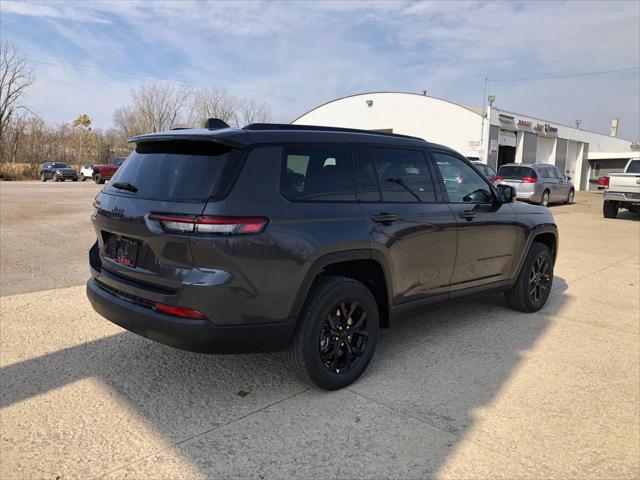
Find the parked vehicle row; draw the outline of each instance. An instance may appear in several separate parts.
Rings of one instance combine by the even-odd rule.
[[[617,216],[619,209],[623,208],[633,212],[640,212],[640,158],[632,158],[626,165],[623,173],[613,173],[608,175],[605,184],[603,207],[603,216],[606,218],[614,218]]]
[[[106,180],[111,179],[113,175],[126,159],[126,157],[114,157],[110,164],[101,165],[87,164],[82,165],[79,173],[67,163],[55,162],[46,162],[41,165],[40,170],[40,178],[44,183],[48,180],[61,181],[69,180],[76,181],[85,181],[89,179],[93,180],[96,184],[104,184]]]
[[[307,382],[329,391],[347,386],[362,374],[374,354],[379,331],[395,318],[428,305],[482,292],[505,291],[507,305],[524,313],[542,309],[550,293],[559,237],[550,209],[515,201],[513,186],[492,183],[471,162],[453,150],[414,137],[358,130],[293,125],[255,124],[243,128],[189,129],[135,136],[136,149],[97,196],[92,221],[98,239],[88,254],[91,273],[86,292],[95,310],[115,324],[156,341],[187,350],[213,353],[285,350],[292,370]]]

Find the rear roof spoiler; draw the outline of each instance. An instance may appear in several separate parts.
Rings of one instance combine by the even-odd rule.
[[[214,134],[208,129],[188,129],[184,130],[175,130],[168,132],[163,132],[147,134],[130,137],[127,142],[131,143],[171,141],[192,141],[211,142],[237,149],[245,149],[251,142],[251,138],[247,133],[237,129],[222,129]]]

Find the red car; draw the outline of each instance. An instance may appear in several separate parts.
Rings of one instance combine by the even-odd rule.
[[[92,177],[96,184],[104,184],[106,180],[111,179],[114,174],[117,170],[123,163],[126,159],[126,157],[114,157],[110,164],[96,165],[93,166],[93,170]]]

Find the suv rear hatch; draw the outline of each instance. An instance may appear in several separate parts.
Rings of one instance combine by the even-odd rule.
[[[208,139],[147,139],[143,138],[96,199],[96,211],[93,220],[98,237],[100,263],[97,267],[134,284],[167,294],[175,292],[193,266],[190,244],[190,236],[208,201],[225,198],[242,166],[242,150]]]
[[[499,169],[495,178],[495,182],[502,182],[510,184],[513,183],[535,183],[537,180],[537,175],[534,169],[524,166],[501,166]]]

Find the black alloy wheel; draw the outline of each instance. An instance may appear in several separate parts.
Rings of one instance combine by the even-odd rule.
[[[369,332],[367,328],[367,313],[362,305],[354,300],[341,302],[332,307],[326,316],[320,335],[320,354],[324,367],[331,372],[340,373],[345,373],[351,370],[363,356],[366,350]]]
[[[549,262],[545,255],[540,255],[532,264],[529,275],[529,296],[534,303],[539,303],[542,299],[551,282],[551,279],[549,273]]]
[[[506,303],[513,309],[524,312],[535,312],[541,309],[546,303],[551,291],[553,280],[554,258],[548,246],[542,243],[534,242],[531,246],[523,265],[514,284],[505,294]]]
[[[287,348],[287,358],[291,367],[299,378],[309,384],[325,390],[335,390],[346,387],[358,379],[367,367],[374,353],[379,333],[379,307],[371,292],[363,283],[351,278],[339,276],[328,275],[318,278],[313,284],[297,322],[296,330]]]

